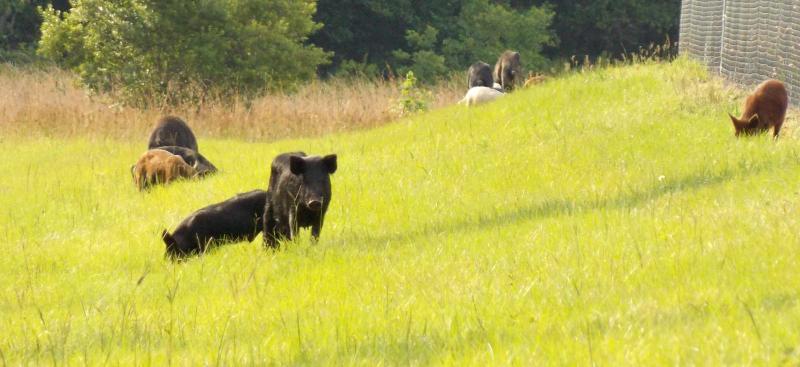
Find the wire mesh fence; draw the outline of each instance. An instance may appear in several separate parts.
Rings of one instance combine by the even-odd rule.
[[[688,55],[705,63],[712,71],[740,84],[751,86],[769,78],[779,79],[785,83],[793,104],[800,102],[800,0],[682,0],[679,43],[680,53]]]

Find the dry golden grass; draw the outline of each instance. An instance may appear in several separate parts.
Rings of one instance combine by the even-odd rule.
[[[274,93],[252,101],[249,109],[243,101],[226,105],[216,102],[206,104],[158,109],[137,109],[116,104],[108,95],[92,95],[80,87],[75,75],[55,68],[45,70],[21,68],[0,64],[0,135],[32,136],[40,135],[64,137],[77,136],[124,138],[141,138],[147,135],[155,121],[164,114],[173,114],[185,118],[197,135],[203,137],[229,137],[259,141],[301,136],[315,136],[335,132],[374,127],[398,118],[391,107],[399,95],[398,83],[391,81],[351,79],[335,79],[328,81],[313,81],[291,94]],[[455,79],[430,87],[433,99],[430,107],[435,108],[452,104],[462,97],[465,88]]]

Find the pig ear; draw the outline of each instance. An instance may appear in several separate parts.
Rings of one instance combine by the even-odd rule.
[[[748,120],[747,125],[747,126],[754,127],[756,127],[757,126],[759,122],[759,118],[758,114],[755,114]]]
[[[744,126],[740,120],[729,113],[729,116],[737,132]]]
[[[323,160],[324,163],[327,168],[329,174],[334,174],[337,169],[337,156],[336,154],[332,154],[324,157]]]
[[[298,156],[290,156],[290,169],[293,174],[298,175],[302,174],[304,172],[305,168],[305,162],[303,158]]]
[[[166,245],[167,249],[168,249],[175,246],[176,242],[174,238],[170,235],[166,229],[165,228],[162,232],[162,239]]]

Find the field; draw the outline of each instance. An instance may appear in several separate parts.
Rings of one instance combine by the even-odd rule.
[[[9,365],[238,365],[242,364],[361,365],[775,365],[800,363],[800,184],[800,134],[794,114],[777,142],[766,136],[736,140],[726,111],[738,111],[742,93],[710,77],[700,65],[681,59],[669,64],[651,63],[574,73],[477,108],[446,107],[371,129],[268,142],[214,137],[199,129],[201,152],[223,171],[203,181],[185,181],[139,194],[131,184],[129,167],[146,146],[146,135],[136,138],[73,133],[26,136],[7,134],[0,138],[0,237],[0,331],[0,360]],[[333,177],[333,199],[319,243],[311,244],[307,234],[277,251],[264,250],[260,240],[216,248],[203,256],[178,264],[164,260],[160,230],[174,227],[192,211],[240,192],[266,186],[271,157],[289,150],[339,154],[339,169]]]
[[[0,64],[0,130],[1,135],[77,137],[110,137],[121,140],[136,140],[148,135],[155,121],[166,113],[182,116],[203,136],[217,138],[235,138],[247,141],[260,141],[296,137],[318,136],[335,132],[358,130],[384,125],[397,117],[392,108],[400,94],[398,82],[366,79],[334,78],[325,82],[315,81],[307,84],[294,93],[276,92],[249,102],[238,100],[231,104],[209,101],[201,105],[166,106],[162,108],[138,109],[122,106],[107,95],[88,93],[79,86],[78,78],[74,74],[56,69],[37,69]],[[433,108],[448,105],[461,98],[465,77],[459,74],[426,88],[431,92],[430,104]],[[162,101],[152,100],[152,106],[161,106]]]

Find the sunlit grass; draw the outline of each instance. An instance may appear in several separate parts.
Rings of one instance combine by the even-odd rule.
[[[800,357],[799,263],[800,149],[793,119],[777,143],[767,136],[736,140],[725,112],[737,110],[741,93],[723,88],[697,65],[681,59],[673,63],[617,67],[563,77],[479,108],[446,108],[369,131],[266,144],[200,139],[201,151],[223,171],[203,181],[184,181],[140,194],[133,186],[128,168],[145,147],[145,142],[95,139],[5,138],[0,143],[0,169],[6,173],[0,183],[0,242],[5,255],[0,260],[0,357],[9,364],[294,364],[615,365],[702,364],[797,364]],[[307,234],[277,251],[264,251],[260,241],[225,246],[179,265],[165,260],[158,233],[165,227],[171,229],[193,210],[243,191],[266,187],[270,158],[283,151],[339,154],[339,169],[333,177],[334,196],[319,243],[311,245]]]

